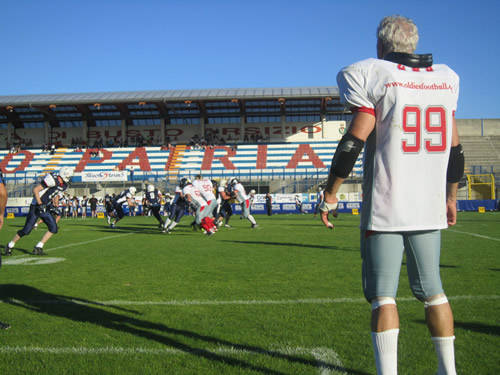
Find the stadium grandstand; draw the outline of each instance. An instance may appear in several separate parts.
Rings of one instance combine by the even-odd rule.
[[[9,196],[29,196],[31,187],[42,175],[65,166],[73,167],[76,173],[72,187],[76,195],[102,194],[107,189],[116,189],[132,184],[141,189],[149,182],[163,185],[164,190],[171,190],[180,177],[200,174],[217,179],[238,178],[260,193],[313,193],[325,180],[334,151],[353,115],[340,104],[338,87],[303,87],[299,88],[268,88],[184,90],[7,96],[0,96],[0,167],[9,186]],[[463,181],[460,199],[496,200],[495,176],[500,177],[500,120],[457,120],[467,158],[468,175],[483,176]],[[362,159],[360,155],[342,197],[345,201],[360,200],[361,193]]]

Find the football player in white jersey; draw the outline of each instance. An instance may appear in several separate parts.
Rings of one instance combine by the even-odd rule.
[[[212,182],[209,178],[204,178],[200,175],[195,175],[195,179],[192,183],[201,193],[207,204],[207,208],[212,214],[216,208],[218,204],[217,199],[214,193],[214,187]]]
[[[327,212],[336,208],[338,188],[351,171],[362,148],[365,147],[364,160],[363,202],[361,220],[361,245],[363,286],[365,297],[372,305],[372,341],[378,374],[397,374],[397,344],[399,329],[399,318],[395,300],[403,255],[406,251],[408,276],[413,294],[424,303],[425,318],[433,341],[438,361],[438,374],[455,374],[453,314],[442,287],[439,269],[440,247],[440,230],[456,223],[456,195],[459,181],[463,176],[464,158],[454,117],[458,101],[459,81],[457,74],[446,65],[432,63],[432,55],[414,54],[418,40],[417,26],[410,19],[399,16],[383,18],[377,29],[377,59],[367,59],[351,65],[341,70],[337,77],[341,100],[354,112],[349,130],[342,138],[333,157],[323,203],[320,208],[323,223],[331,229]]]
[[[206,200],[204,199],[201,191],[197,187],[193,185],[189,179],[183,178],[180,183],[180,187],[182,188],[182,194],[185,198],[188,203],[192,206],[195,211],[195,225],[199,226],[205,230],[207,235],[211,235],[216,232],[216,227],[213,220],[211,217],[212,212],[207,209],[208,205]]]
[[[235,197],[241,206],[242,214],[243,218],[248,219],[251,223],[251,227],[254,228],[258,226],[254,218],[250,213],[250,201],[249,197],[246,193],[245,189],[241,183],[235,178],[230,180],[230,184],[232,189],[232,193]]]

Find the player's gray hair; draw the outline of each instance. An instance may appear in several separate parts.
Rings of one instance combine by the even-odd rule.
[[[413,53],[416,49],[419,38],[418,29],[414,22],[411,19],[398,15],[388,16],[382,19],[377,29],[377,37],[382,46],[385,55],[386,54],[392,52],[396,52]]]

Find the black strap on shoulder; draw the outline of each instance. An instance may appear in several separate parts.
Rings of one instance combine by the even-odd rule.
[[[432,54],[413,54],[398,52],[392,52],[384,56],[384,60],[390,61],[395,63],[400,64],[414,68],[426,68],[432,66],[433,62]]]

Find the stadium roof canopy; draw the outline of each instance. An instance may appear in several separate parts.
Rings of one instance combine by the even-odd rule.
[[[63,122],[87,121],[88,126],[94,126],[96,121],[109,120],[119,121],[124,120],[129,124],[138,119],[164,119],[166,124],[176,123],[180,120],[193,118],[228,117],[244,116],[339,115],[346,113],[339,101],[339,92],[337,87],[299,87],[295,88],[247,88],[225,89],[175,90],[60,94],[0,96],[0,123],[11,123],[17,128],[28,127],[34,123],[49,122],[52,127],[58,127]]]

